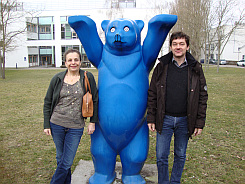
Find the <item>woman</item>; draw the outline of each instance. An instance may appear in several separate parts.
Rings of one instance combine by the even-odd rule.
[[[57,167],[50,184],[71,184],[71,167],[85,126],[85,122],[81,112],[82,102],[82,98],[85,93],[84,78],[84,71],[80,69],[81,63],[81,54],[76,50],[70,49],[64,54],[65,64],[67,70],[59,73],[54,76],[51,81],[44,100],[44,133],[47,135],[52,135],[56,148]],[[98,107],[98,94],[95,81],[93,75],[87,71],[87,75],[90,83],[92,96],[93,96],[93,103],[94,111],[87,129],[89,135],[95,131],[95,124],[98,120],[97,105]]]

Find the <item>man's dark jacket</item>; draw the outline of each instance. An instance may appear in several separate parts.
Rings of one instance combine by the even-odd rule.
[[[194,129],[197,128],[203,129],[205,124],[207,104],[208,95],[207,92],[207,87],[205,77],[202,69],[202,65],[194,59],[194,57],[187,51],[186,57],[188,64],[188,88],[187,107],[188,129],[189,134],[190,138],[193,133],[194,133]],[[167,77],[168,65],[172,60],[173,56],[172,51],[166,55],[159,58],[159,62],[154,70],[148,92],[148,96],[147,109],[148,107],[147,116],[147,123],[154,123],[156,128],[157,132],[161,134],[163,125],[163,121],[165,114],[166,81]]]

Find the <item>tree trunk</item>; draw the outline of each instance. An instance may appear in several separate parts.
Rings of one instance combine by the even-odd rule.
[[[204,51],[204,59],[205,73],[207,70],[207,56],[206,52],[207,48],[207,43],[206,45],[207,41],[207,37],[205,33],[204,44],[205,42]]]
[[[5,79],[5,53],[4,55],[3,61],[2,74],[2,79]]]
[[[2,65],[2,61],[0,61],[0,76],[2,79],[2,70],[3,72]]]
[[[3,54],[2,59],[3,66],[2,67],[2,79],[5,79],[5,56],[6,48],[5,41],[6,25],[4,23],[4,19],[3,10],[4,12],[3,8],[3,4],[2,0],[1,1],[1,16],[2,32],[2,50]]]
[[[218,55],[217,68],[217,73],[219,73],[219,68],[220,58],[221,52],[220,54],[221,46],[221,40],[220,36],[218,36],[219,40],[218,41]]]

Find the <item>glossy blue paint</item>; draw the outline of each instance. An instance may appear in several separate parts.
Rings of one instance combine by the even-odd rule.
[[[106,42],[104,46],[98,35],[96,25],[93,20],[86,16],[73,16],[69,17],[68,21],[70,25],[76,32],[80,40],[91,63],[98,69],[99,109],[99,118],[100,122],[96,125],[96,130],[91,137],[91,151],[95,170],[95,174],[88,180],[92,184],[108,184],[112,183],[116,176],[115,171],[116,156],[120,155],[122,166],[122,179],[123,183],[135,183],[140,184],[146,181],[141,177],[140,172],[147,157],[149,144],[149,134],[146,122],[144,118],[147,102],[147,92],[149,85],[148,75],[154,65],[159,52],[164,41],[168,33],[177,20],[177,16],[163,14],[153,17],[149,22],[147,36],[141,46],[141,32],[144,26],[144,22],[140,20],[118,19],[112,21],[104,20],[101,25],[105,33]]]

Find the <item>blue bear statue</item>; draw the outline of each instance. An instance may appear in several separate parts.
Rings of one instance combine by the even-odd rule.
[[[98,34],[95,22],[87,16],[73,16],[69,17],[68,21],[70,25],[76,32],[84,48],[88,58],[93,65],[98,69],[99,113],[99,122],[93,135],[91,135],[91,150],[95,171],[94,175],[90,177],[89,184],[110,184],[114,181],[116,176],[115,170],[116,156],[120,155],[122,167],[122,182],[125,184],[142,184],[146,182],[140,174],[142,168],[147,157],[149,145],[149,134],[147,124],[144,117],[147,105],[147,93],[149,85],[149,73],[153,67],[159,52],[166,38],[168,33],[177,20],[177,15],[172,15],[162,14],[154,17],[149,21],[147,34],[142,46],[141,43],[141,32],[144,26],[143,20],[117,19],[112,21],[104,20],[101,25],[105,34],[106,42],[103,44]]]

